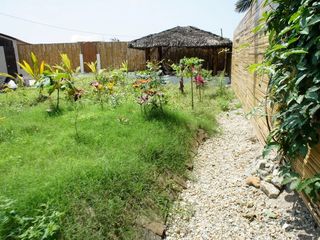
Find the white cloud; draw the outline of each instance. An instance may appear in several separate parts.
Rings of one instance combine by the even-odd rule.
[[[72,41],[70,42],[83,42],[90,41],[88,42],[93,41],[103,41],[103,37],[102,36],[94,35],[79,35],[75,34],[77,35],[72,35],[70,40]]]

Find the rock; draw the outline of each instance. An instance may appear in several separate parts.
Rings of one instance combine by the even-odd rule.
[[[141,227],[145,236],[145,238],[146,239],[159,239],[157,236],[160,236],[161,238],[165,236],[166,226],[161,222],[163,221],[159,219],[155,216],[151,217],[142,216],[138,216],[135,222],[136,222],[137,225]],[[148,238],[146,236],[150,236]]]
[[[242,216],[247,219],[251,222],[257,217],[255,213],[253,212],[249,212],[242,215]]]
[[[280,192],[280,190],[272,184],[264,181],[261,181],[260,185],[260,189],[270,198],[277,198],[279,196]]]
[[[146,235],[151,236],[155,234],[161,237],[164,237],[166,228],[166,226],[162,223],[158,221],[153,221],[151,220],[146,217],[139,217],[136,219],[136,223],[137,225],[142,227],[145,236]],[[155,238],[150,238],[151,239],[157,239]],[[145,238],[145,239],[149,239],[149,238]]]
[[[145,224],[144,227],[157,235],[161,237],[164,237],[165,233],[166,226],[164,224],[157,222],[152,222]]]
[[[278,168],[275,168],[272,173],[273,176],[279,176],[279,172],[280,173]]]
[[[264,211],[265,216],[268,216],[266,217],[273,219],[275,219],[279,216],[274,212],[272,211],[267,209],[267,210]]]
[[[246,179],[246,184],[250,186],[255,186],[253,187],[259,188],[260,186],[260,178],[252,176],[251,176],[247,178]]]
[[[162,238],[162,236],[160,236],[147,229],[143,228],[142,230],[143,234],[143,239],[148,240],[161,240]]]
[[[277,177],[273,177],[271,181],[271,183],[279,189],[281,190],[283,187],[282,183],[283,179],[283,177],[275,176]]]
[[[267,182],[271,183],[273,177],[270,173],[270,175],[266,176],[263,180]]]
[[[184,179],[177,176],[176,176],[173,178],[174,182],[175,182],[179,185],[184,189],[188,188],[187,187],[186,181]]]
[[[186,165],[187,169],[191,171],[192,169],[193,171],[193,163],[191,162],[190,162],[186,163]]]
[[[284,223],[281,228],[284,230],[286,230],[291,226],[287,223]]]
[[[197,134],[197,140],[199,144],[200,144],[206,140],[207,138],[208,140],[208,134],[202,129],[198,129]]]
[[[250,208],[254,207],[254,203],[252,202],[248,202],[246,206],[248,207],[246,208]]]
[[[257,165],[257,168],[261,170],[265,169],[267,164],[268,163],[264,160],[260,160]]]
[[[266,178],[269,174],[269,172],[265,170],[258,170],[258,174],[262,179]]]

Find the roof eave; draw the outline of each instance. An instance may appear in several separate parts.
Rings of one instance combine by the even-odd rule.
[[[193,46],[194,45],[182,45],[178,46],[166,45],[161,45],[143,46],[134,46],[134,44],[129,44],[128,47],[130,48],[143,50],[148,49],[162,47],[182,48],[219,48],[228,47],[232,47],[232,43],[228,44],[224,44],[214,45],[205,45],[201,46],[197,45]]]

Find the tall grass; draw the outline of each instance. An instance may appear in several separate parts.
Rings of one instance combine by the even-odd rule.
[[[174,87],[168,87],[169,104],[162,115],[153,114],[146,117],[141,113],[140,109],[129,95],[116,109],[110,106],[102,109],[96,104],[84,100],[76,108],[71,104],[63,101],[61,113],[57,114],[50,114],[45,110],[49,107],[47,102],[31,105],[36,92],[30,89],[0,95],[0,196],[14,200],[14,207],[21,216],[34,216],[40,205],[49,202],[55,209],[65,213],[61,223],[60,239],[141,239],[136,223],[136,217],[151,213],[164,218],[166,209],[172,200],[172,189],[168,188],[168,182],[162,180],[169,174],[184,176],[186,168],[185,164],[190,158],[189,154],[194,136],[198,128],[203,128],[212,133],[216,128],[215,115],[217,111],[213,98],[197,104],[193,112],[185,102],[190,98],[177,92]],[[2,234],[8,234],[13,229],[2,229]]]

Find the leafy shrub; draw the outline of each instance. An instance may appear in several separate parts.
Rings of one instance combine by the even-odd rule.
[[[227,89],[225,82],[225,72],[221,72],[218,76],[214,78],[215,84],[217,88],[216,91],[216,95],[219,96],[226,96],[228,94]]]
[[[163,86],[164,82],[161,77],[162,72],[160,69],[160,63],[156,63],[148,62],[147,65],[147,70],[138,74],[146,78],[136,80],[133,84],[133,87],[139,96],[137,101],[139,105],[143,108],[144,112],[159,110],[161,111],[163,110],[163,106],[166,102],[166,98],[165,98]]]
[[[119,95],[116,91],[116,86],[120,86],[124,87],[126,83],[128,68],[127,63],[122,63],[121,68],[108,71],[106,69],[102,69],[98,70],[95,61],[90,63],[86,63],[90,69],[95,75],[95,80],[90,84],[93,88],[93,92],[101,106],[103,108],[105,102],[110,102],[112,106],[118,105],[119,101]]]
[[[230,109],[230,107],[229,100],[221,98],[219,98],[218,100],[217,98],[217,103],[219,107],[222,111],[229,111]]]
[[[192,57],[190,58],[184,57],[184,58],[180,60],[179,65],[174,64],[171,66],[175,71],[177,76],[182,78],[181,79],[180,84],[180,89],[182,93],[184,88],[183,77],[190,78],[191,78],[191,106],[193,110],[194,108],[194,81],[196,84],[196,86],[199,90],[199,98],[201,101],[201,90],[204,86],[204,80],[202,75],[202,63],[204,60],[196,57]]]
[[[56,239],[60,229],[60,225],[61,218],[63,214],[53,209],[47,204],[43,204],[40,209],[37,210],[38,214],[34,217],[22,216],[13,208],[14,203],[12,200],[4,199],[0,199],[0,236],[2,236],[6,239],[34,240],[43,239],[43,240]]]
[[[266,52],[263,64],[252,67],[258,72],[264,74],[268,74],[270,78],[268,89],[268,97],[271,108],[275,109],[276,113],[272,118],[271,124],[273,128],[268,137],[264,155],[272,148],[275,148],[282,154],[292,161],[298,157],[305,157],[311,147],[320,142],[318,133],[320,116],[320,50],[319,37],[320,17],[319,13],[320,9],[319,1],[315,0],[299,0],[295,1],[265,0],[265,5],[269,4],[271,6],[270,10],[264,13],[261,21],[263,22],[254,30],[258,31],[262,29],[269,33],[269,46]],[[312,185],[305,183],[316,182],[318,186],[318,180],[314,181],[306,179],[295,185],[298,190],[303,190],[308,194],[315,192],[310,190],[306,191],[307,187]]]

